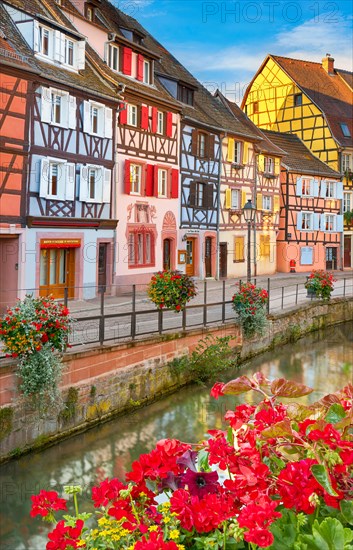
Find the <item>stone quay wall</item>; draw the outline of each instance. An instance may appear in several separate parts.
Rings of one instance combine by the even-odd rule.
[[[270,316],[266,333],[263,337],[243,341],[239,327],[235,323],[204,329],[195,329],[186,333],[170,334],[122,344],[100,347],[93,350],[67,353],[64,358],[65,367],[61,387],[63,402],[60,409],[41,417],[35,409],[29,407],[19,396],[17,390],[18,379],[15,374],[16,364],[11,360],[0,366],[0,461],[4,461],[35,449],[45,447],[99,423],[152,402],[192,381],[192,377],[184,373],[176,375],[169,363],[175,358],[192,353],[201,339],[210,334],[216,337],[233,336],[230,344],[244,361],[267,350],[297,339],[310,332],[353,319],[353,298],[336,298],[327,303],[314,301],[297,309]]]

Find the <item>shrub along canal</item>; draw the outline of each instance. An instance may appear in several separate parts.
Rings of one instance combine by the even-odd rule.
[[[89,505],[90,488],[107,477],[116,477],[123,479],[132,462],[142,453],[150,451],[159,439],[174,438],[187,442],[195,442],[203,438],[207,429],[221,428],[224,413],[242,401],[252,402],[254,396],[250,393],[240,397],[228,396],[216,401],[209,397],[209,387],[195,385],[189,386],[155,403],[128,415],[121,417],[64,441],[46,450],[22,457],[0,467],[0,488],[1,532],[0,545],[3,550],[40,550],[46,547],[46,528],[42,523],[29,517],[31,494],[36,494],[42,489],[55,489],[61,496],[63,485],[80,484],[85,488],[80,500],[82,512]],[[312,402],[324,395],[342,388],[353,379],[353,323],[349,322],[314,333],[296,342],[258,356],[234,371],[222,376],[222,380],[229,380],[241,374],[251,374],[259,370],[271,379],[279,377],[295,380],[315,388],[315,392],[301,399],[302,402]]]

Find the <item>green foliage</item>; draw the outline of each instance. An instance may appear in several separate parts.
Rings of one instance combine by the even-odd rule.
[[[197,294],[197,290],[193,279],[186,275],[178,271],[164,270],[166,271],[159,272],[152,276],[151,280],[147,288],[147,293],[151,301],[156,304],[159,309],[171,309],[177,312],[183,311],[188,301],[192,299]]]
[[[353,224],[353,210],[351,210],[344,213],[344,221],[348,227],[349,226],[352,224]]]
[[[266,290],[255,286],[255,285],[249,282],[244,285],[240,284],[239,290],[232,298],[233,306],[243,330],[245,337],[249,338],[254,336],[263,334],[266,326],[266,314],[265,307],[268,301],[268,294]]]
[[[352,550],[353,546],[349,544],[353,539],[353,532],[350,528],[345,528],[339,520],[335,518],[326,518],[320,524],[318,520],[314,521],[311,534],[304,534],[299,537],[299,542],[302,544],[298,548],[305,550]]]
[[[92,385],[90,391],[90,398],[93,399],[95,398],[97,391],[97,390],[96,386]]]
[[[236,367],[239,363],[239,354],[229,346],[230,342],[236,338],[232,336],[216,337],[212,335],[208,335],[199,341],[195,350],[189,355],[185,355],[170,362],[169,365],[176,375],[184,373],[192,377],[192,379],[198,382],[204,382],[215,377],[230,368]]]
[[[6,437],[11,433],[13,425],[13,417],[14,411],[12,407],[4,407],[0,409],[0,440],[4,439]]]
[[[77,388],[73,387],[70,387],[65,401],[63,410],[60,412],[59,417],[61,419],[66,423],[73,419],[76,413],[76,408],[78,401],[79,392]]]
[[[305,283],[305,287],[308,291],[310,293],[321,299],[325,300],[329,300],[333,289],[333,284],[335,280],[332,273],[321,270],[313,270]]]

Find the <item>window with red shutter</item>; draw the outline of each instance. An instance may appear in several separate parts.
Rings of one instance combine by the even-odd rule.
[[[157,109],[156,107],[152,107],[152,132],[155,133],[157,132]]]
[[[178,198],[179,184],[179,173],[178,169],[172,169],[171,182],[171,198]]]
[[[166,133],[167,137],[172,137],[172,114],[171,112],[167,112],[166,117]]]
[[[146,181],[145,192],[146,196],[153,196],[154,176],[154,165],[150,165],[148,164],[146,168]]]
[[[149,116],[149,111],[148,106],[144,105],[142,105],[141,108],[141,129],[148,130]]]
[[[122,124],[127,124],[127,104],[120,104],[120,108],[123,108],[119,114],[119,123]],[[124,108],[122,107],[126,107]]]
[[[137,78],[139,81],[143,81],[144,75],[144,59],[142,55],[140,54],[138,54],[137,59]]]
[[[127,75],[131,75],[132,63],[132,52],[131,48],[125,47],[124,46],[123,53],[123,68],[122,66],[123,73]]]
[[[131,190],[131,186],[130,167],[130,160],[125,160],[125,192],[126,194],[130,194]]]

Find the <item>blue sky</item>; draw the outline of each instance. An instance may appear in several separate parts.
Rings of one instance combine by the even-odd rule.
[[[320,61],[328,52],[334,57],[336,67],[353,70],[352,35],[352,0],[327,1],[315,0],[265,0],[261,1],[243,0],[228,1],[180,0],[111,0],[121,9],[134,17],[167,48],[211,91],[218,88],[232,100],[239,102],[247,85],[265,57],[267,53],[316,61]]]

